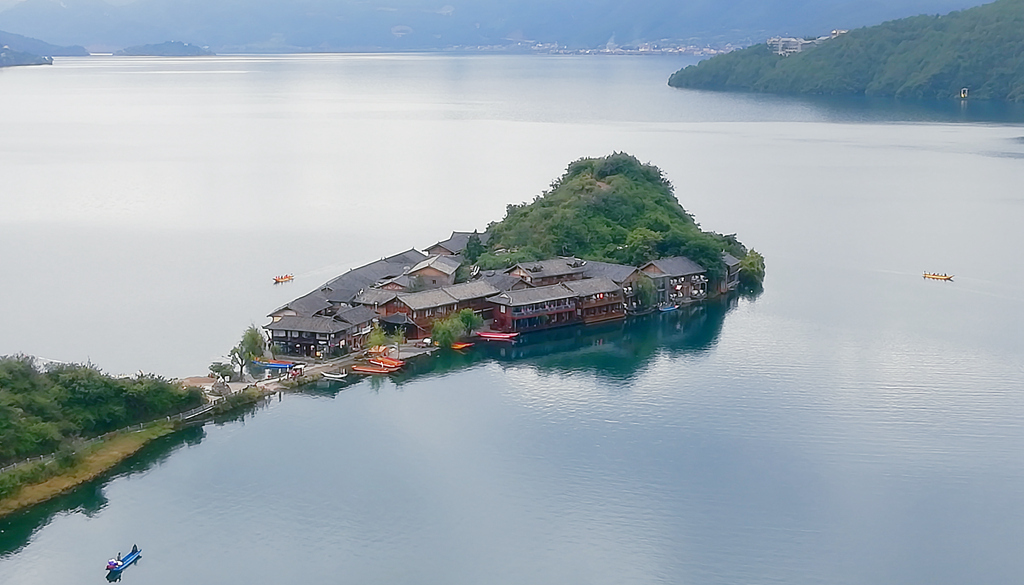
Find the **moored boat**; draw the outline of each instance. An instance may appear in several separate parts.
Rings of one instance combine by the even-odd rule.
[[[350,368],[352,372],[367,374],[388,374],[397,370],[394,368],[390,368],[374,365],[354,365]]]
[[[275,284],[278,284],[294,280],[294,274],[287,274],[285,275],[275,276],[273,280]]]
[[[473,343],[463,342],[461,343],[453,343],[450,347],[454,350],[460,350],[465,349],[474,345]]]
[[[349,373],[342,371],[340,372],[325,372],[321,374],[323,378],[328,380],[337,381],[345,380]]]
[[[952,281],[955,275],[948,275],[944,274],[932,273],[925,272],[922,276],[926,279],[930,279],[946,281]]]
[[[479,338],[490,341],[512,341],[519,336],[519,332],[506,333],[502,332],[482,331],[476,334]]]
[[[371,358],[368,360],[369,364],[394,371],[399,369],[405,364],[398,359],[399,363],[394,363],[397,361],[384,358]]]
[[[658,310],[662,312],[669,312],[678,309],[678,305],[674,304],[664,303],[658,306]]]

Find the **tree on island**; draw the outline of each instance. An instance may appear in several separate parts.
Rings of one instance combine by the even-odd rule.
[[[239,379],[244,379],[244,374],[245,368],[251,365],[253,361],[262,358],[266,349],[266,342],[262,334],[258,328],[251,324],[245,331],[238,345],[230,351],[229,355],[233,366],[238,367]]]
[[[448,347],[483,324],[483,319],[472,310],[467,308],[454,313],[443,319],[434,320],[431,334],[433,341],[442,348]]]

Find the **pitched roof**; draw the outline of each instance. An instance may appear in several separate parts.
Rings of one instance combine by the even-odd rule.
[[[265,326],[266,330],[275,331],[283,330],[327,334],[337,333],[349,329],[352,325],[345,322],[326,317],[310,317],[284,316],[279,320]]]
[[[516,284],[525,282],[520,277],[502,272],[488,271],[481,275],[478,280],[488,283],[499,291],[511,290]]]
[[[597,261],[587,261],[587,263],[584,268],[584,278],[593,278],[606,277],[617,283],[621,284],[639,269],[633,266]]]
[[[384,289],[368,288],[359,293],[352,301],[352,303],[362,305],[383,305],[398,297],[398,292]]]
[[[672,277],[705,273],[706,270],[688,258],[681,256],[678,256],[651,261],[643,267],[653,265],[668,276]]]
[[[326,297],[318,290],[298,298],[279,308],[270,314],[272,316],[288,311],[293,311],[297,316],[308,317],[312,316],[319,312],[332,306],[331,302],[325,298]]]
[[[439,307],[454,304],[458,301],[443,289],[435,289],[425,291],[413,293],[402,293],[398,295],[398,300],[414,310],[419,310]]]
[[[537,261],[520,263],[505,271],[508,273],[520,268],[532,278],[538,279],[578,273],[582,273],[585,269],[587,262],[583,260],[573,257],[564,257]]]
[[[548,286],[503,292],[488,299],[491,303],[510,306],[521,306],[550,301],[572,298],[577,296],[574,292],[565,287],[563,283]]]
[[[501,291],[485,281],[479,280],[472,281],[444,287],[440,289],[459,301],[489,297]]]
[[[410,274],[429,267],[438,270],[447,275],[454,274],[460,265],[460,261],[454,260],[451,256],[439,255],[435,255],[427,258],[418,263],[409,270]]]
[[[470,238],[474,232],[463,232],[453,231],[451,236],[446,240],[438,242],[427,249],[440,246],[454,254],[459,254],[464,250]],[[481,234],[477,233],[482,245],[486,245],[489,239],[489,234],[485,232]]]
[[[733,267],[738,266],[741,262],[739,259],[724,251],[722,255],[723,260],[728,267]]]
[[[415,250],[410,250],[385,258],[350,270],[343,274],[327,282],[321,289],[325,293],[325,297],[334,302],[348,302],[358,295],[360,290],[367,289],[383,280],[400,276],[406,272],[413,266],[428,257],[424,254]]]
[[[378,314],[371,309],[365,306],[359,306],[340,310],[333,318],[343,321],[355,326],[363,325],[377,318]]]
[[[563,285],[578,296],[586,296],[604,293],[611,293],[621,290],[620,286],[610,279],[602,277],[603,278],[594,278],[562,283]]]

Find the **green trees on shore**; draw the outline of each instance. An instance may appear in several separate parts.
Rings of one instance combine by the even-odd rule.
[[[676,72],[668,80],[672,87],[724,90],[749,90],[776,93],[883,96],[905,98],[947,99],[959,96],[961,88],[968,87],[970,98],[1024,101],[1024,0],[999,0],[990,4],[942,16],[915,16],[852,31],[803,52],[784,57],[774,54],[763,44],[712,58]]]
[[[127,378],[113,378],[88,365],[62,364],[43,369],[37,367],[33,359],[25,356],[0,357],[0,465],[31,456],[53,452],[73,439],[95,436],[133,424],[198,406],[203,398],[198,390],[188,390],[160,377],[143,375]]]
[[[671,183],[656,166],[645,164],[625,152],[598,158],[582,158],[570,164],[564,174],[530,204],[508,205],[505,219],[487,227],[490,235],[485,252],[479,255],[478,264],[483,269],[503,268],[521,262],[559,256],[575,256],[585,259],[638,265],[656,258],[679,255],[687,256],[705,268],[711,278],[721,277],[725,270],[721,255],[724,250],[741,259],[747,251],[736,238],[702,230],[691,215],[678,203]]]
[[[468,308],[451,314],[443,319],[435,320],[431,334],[434,342],[441,347],[449,347],[458,340],[483,324],[483,319]]]

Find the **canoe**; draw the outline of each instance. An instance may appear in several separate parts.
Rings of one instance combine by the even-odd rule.
[[[483,331],[477,333],[478,337],[485,340],[504,341],[511,341],[518,337],[519,332],[508,333]]]
[[[348,374],[347,372],[341,372],[333,373],[329,372],[325,372],[321,374],[323,378],[329,380],[340,381],[346,379]]]
[[[924,278],[929,279],[939,280],[946,281],[952,281],[954,275],[939,274],[933,273],[929,273],[925,272],[923,275]]]
[[[290,274],[285,275],[275,276],[273,280],[275,284],[278,284],[294,280],[294,275]]]
[[[659,306],[659,311],[664,312],[669,312],[678,309],[678,305],[673,304],[671,305],[665,305]]]
[[[382,359],[376,358],[370,358],[368,361],[371,365],[382,368],[384,368],[390,371],[395,371],[401,368],[401,365],[397,365],[388,361]]]
[[[121,559],[120,561],[108,562],[107,566],[107,570],[111,573],[115,574],[120,572],[140,558],[142,549],[135,548]]]
[[[465,349],[475,344],[472,343],[454,343],[450,346],[454,350],[460,350]]]
[[[372,374],[387,374],[392,373],[394,369],[371,365],[353,365],[350,370],[357,373]]]

